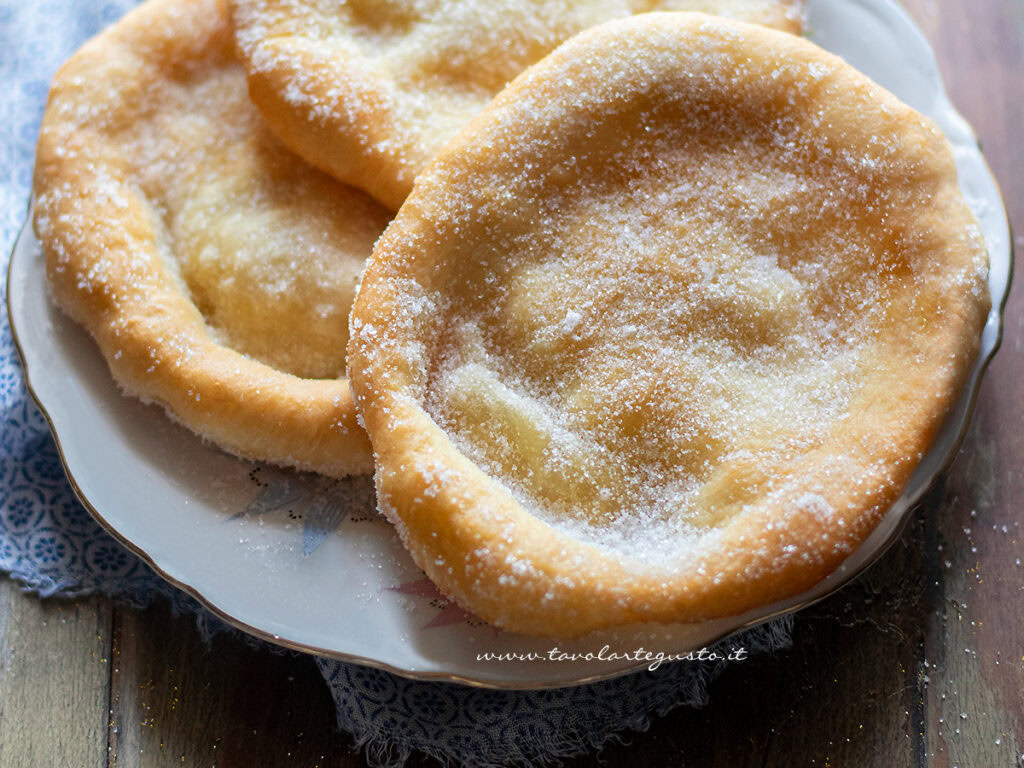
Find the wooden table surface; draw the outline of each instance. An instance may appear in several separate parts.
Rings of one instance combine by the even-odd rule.
[[[972,430],[955,465],[922,506],[902,540],[860,581],[797,618],[792,650],[734,665],[711,688],[711,704],[703,710],[681,709],[601,754],[605,765],[758,766],[1024,768],[1024,359],[1024,280],[1018,279],[1007,313],[1004,345],[985,381]],[[140,612],[103,598],[40,602],[0,577],[0,766],[119,766],[364,766],[346,735],[333,731],[333,705],[312,660],[252,649],[237,638],[221,636],[206,648],[189,616],[173,617],[164,604]],[[975,127],[1002,188],[1012,219],[1024,232],[1024,0],[907,0],[906,4],[935,47],[954,102]],[[570,765],[592,765],[590,756]]]

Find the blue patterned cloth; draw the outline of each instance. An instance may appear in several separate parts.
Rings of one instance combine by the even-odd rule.
[[[373,764],[400,765],[414,751],[472,766],[532,764],[597,749],[620,732],[645,729],[651,720],[682,704],[701,705],[706,701],[706,687],[726,663],[685,662],[599,684],[538,692],[496,692],[443,683],[411,682],[384,672],[321,658],[316,661],[335,700],[339,727],[351,733]],[[55,446],[45,423],[26,393],[5,310],[0,315],[0,568],[42,597],[105,593],[142,607],[158,598],[169,599],[177,611],[194,611],[205,634],[225,627],[190,598],[169,585],[107,535],[77,502],[63,474]],[[0,122],[0,245],[5,273],[7,257],[26,214],[35,144],[50,78],[60,63],[84,41],[135,4],[129,0],[0,0],[0,79],[5,85],[8,118]],[[789,623],[783,620],[732,639],[729,646],[743,646],[752,655],[789,646]]]

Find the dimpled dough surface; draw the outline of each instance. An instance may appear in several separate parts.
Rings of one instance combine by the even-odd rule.
[[[83,48],[57,75],[44,122],[38,157],[36,227],[48,256],[50,276],[60,303],[95,334],[121,383],[129,390],[164,403],[185,424],[243,455],[339,473],[369,467],[368,449],[358,429],[344,376],[349,312],[361,267],[390,216],[366,195],[308,166],[278,143],[248,99],[244,71],[235,59],[226,6],[211,0],[153,0]]]
[[[692,621],[733,614],[801,592],[837,566],[871,530],[902,488],[962,386],[987,312],[987,256],[980,231],[959,193],[950,148],[935,126],[833,56],[794,36],[695,14],[657,14],[607,24],[578,36],[520,77],[435,160],[373,253],[353,312],[349,375],[377,457],[379,499],[417,561],[440,586],[485,619],[520,631],[568,635],[635,621]]]
[[[367,191],[396,210],[411,190],[414,177],[437,151],[511,79],[575,33],[606,20],[652,11],[702,11],[769,25],[795,33],[802,32],[802,0],[346,0],[232,0],[239,47],[248,68],[253,98],[283,140],[311,163]]]

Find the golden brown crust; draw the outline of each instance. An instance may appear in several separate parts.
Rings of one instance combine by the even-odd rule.
[[[517,631],[560,636],[635,622],[689,622],[736,614],[801,593],[833,571],[869,533],[900,494],[960,391],[976,352],[988,308],[985,243],[958,190],[950,145],[931,123],[844,63],[806,41],[764,29],[687,14],[657,14],[603,25],[574,38],[517,79],[434,160],[370,258],[353,311],[349,359],[352,388],[375,450],[379,502],[417,562],[440,588],[486,620]],[[670,354],[641,348],[604,380],[598,350],[633,349],[615,311],[629,300],[649,328],[676,311],[657,339],[681,340]],[[631,462],[644,462],[650,482],[686,505],[634,508],[625,496],[604,505],[599,491],[618,483],[642,495],[643,484],[630,485]],[[636,222],[655,221],[636,245],[604,221],[635,205]],[[658,551],[676,513],[695,521],[675,551],[647,558],[642,545]],[[614,524],[645,516],[638,547],[604,535]],[[771,280],[737,281],[768,249],[790,275],[759,267]],[[713,409],[715,387],[724,390],[755,371],[728,409]],[[584,299],[602,311],[600,333],[589,334],[575,302]],[[711,281],[701,277],[701,260],[739,256]],[[700,458],[667,466],[660,460],[684,441]],[[575,459],[574,443],[589,440],[612,460]],[[805,392],[795,385],[821,358],[827,364]],[[687,202],[667,219],[656,203],[660,195]],[[703,228],[688,229],[687,211],[708,209]],[[676,300],[692,283],[702,287],[690,305]],[[672,482],[690,477],[697,485],[677,494]],[[488,379],[488,366],[510,378],[502,384]],[[644,187],[647,177],[669,180],[661,187]],[[581,417],[593,417],[590,432],[577,428]],[[574,241],[587,253],[569,261]],[[562,336],[548,332],[566,315]],[[575,470],[549,478],[550,466]],[[572,507],[594,490],[586,510]],[[684,245],[704,236],[705,250]],[[792,403],[767,401],[781,391]],[[611,405],[587,405],[604,395]],[[696,264],[675,257],[694,252]]]
[[[320,284],[338,276],[336,260],[351,259],[353,271],[387,221],[387,213],[362,196],[304,165],[259,130],[258,117],[246,100],[244,74],[236,62],[225,3],[214,0],[150,0],[86,46],[63,66],[54,81],[37,152],[35,227],[46,254],[48,274],[57,302],[94,336],[117,381],[130,393],[159,403],[185,425],[237,455],[338,475],[369,472],[373,464],[365,434],[357,423],[347,378],[302,378],[242,354],[221,341],[226,337],[259,349],[269,335],[260,323],[283,308],[274,305],[276,281],[288,282],[278,297],[289,307],[275,322],[285,324],[292,313],[296,324],[267,354],[334,377],[347,329],[332,330],[335,315],[347,324],[345,296],[311,281],[300,266],[252,263],[264,257],[289,258],[288,249],[317,248],[318,232],[349,228],[353,256],[325,250]],[[335,358],[313,349],[299,358],[287,347],[308,348],[297,335],[326,315],[318,334],[335,341]],[[237,305],[223,305],[226,324],[214,329],[189,293],[216,288],[210,302],[233,300]],[[237,235],[275,243],[277,249],[249,249],[228,237]],[[288,197],[315,202],[311,211],[292,211]],[[326,306],[306,322],[302,301]],[[268,271],[267,286],[246,284],[261,269]],[[303,297],[290,294],[297,284],[312,292]],[[225,179],[236,182],[227,192],[215,186]],[[209,204],[196,198],[197,190],[211,196]]]
[[[429,3],[359,1],[341,4],[331,0],[231,0],[240,50],[249,74],[251,97],[283,141],[303,158],[337,178],[365,190],[396,211],[412,189],[413,181],[432,156],[511,79],[573,34],[608,19],[651,11],[702,11],[769,25],[796,34],[803,32],[803,0],[679,0],[592,2],[553,0],[486,1],[464,0]]]

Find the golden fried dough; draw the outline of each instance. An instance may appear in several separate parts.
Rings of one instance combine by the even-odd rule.
[[[374,250],[353,309],[348,363],[352,386],[374,448],[379,502],[417,562],[444,591],[491,623],[532,634],[566,635],[635,622],[689,622],[736,614],[803,592],[836,568],[862,541],[901,492],[960,391],[977,349],[988,307],[986,250],[980,230],[960,193],[950,145],[933,124],[837,58],[798,36],[699,14],[651,14],[607,23],[576,36],[518,78],[435,158]]]
[[[348,0],[232,0],[239,47],[248,71],[252,98],[283,141],[308,161],[340,179],[366,190],[386,205],[397,210],[412,188],[413,180],[430,158],[499,92],[506,83],[572,35],[603,21],[649,11],[702,11],[770,25],[792,32],[801,32],[803,0]]]
[[[59,304],[94,335],[118,382],[129,392],[164,405],[172,416],[203,436],[240,455],[339,475],[371,470],[369,446],[357,422],[345,372],[348,315],[360,270],[390,215],[368,196],[315,170],[285,149],[265,126],[247,97],[245,73],[235,57],[226,4],[215,0],[151,0],[85,46],[64,65],[54,80],[37,153],[35,228],[46,252],[49,278]]]

